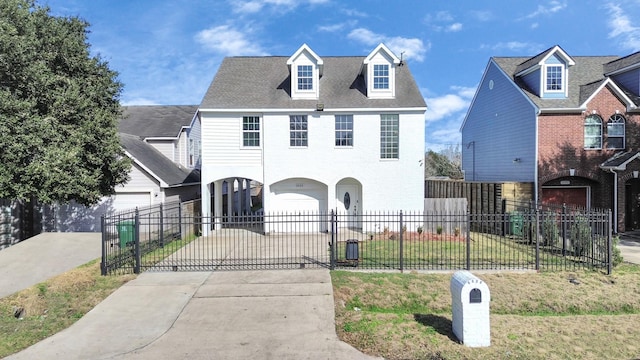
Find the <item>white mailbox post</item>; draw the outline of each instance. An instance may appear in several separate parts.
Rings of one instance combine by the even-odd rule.
[[[450,288],[452,296],[452,322],[453,332],[460,341],[465,345],[471,347],[485,347],[490,346],[490,313],[489,309],[490,299],[490,292],[488,286],[481,280],[468,271],[457,271],[453,276],[451,281]]]

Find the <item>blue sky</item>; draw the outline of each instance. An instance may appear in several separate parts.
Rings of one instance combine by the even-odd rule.
[[[407,1],[402,0],[163,0],[39,0],[41,5],[50,5],[52,15],[81,17],[91,24],[89,38],[92,52],[107,60],[125,86],[121,99],[123,105],[166,104],[199,104],[221,61],[226,56],[291,55],[305,42],[320,56],[366,55],[382,42],[407,61],[427,103],[425,148],[437,150],[460,142],[459,128],[483,72],[491,56],[532,56],[556,44],[573,56],[596,55],[627,55],[640,50],[640,24],[631,20],[640,18],[640,0],[554,0],[532,1],[494,0]]]

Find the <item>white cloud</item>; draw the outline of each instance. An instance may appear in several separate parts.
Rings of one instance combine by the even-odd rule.
[[[459,144],[461,141],[460,127],[472,99],[476,91],[476,87],[452,86],[449,93],[441,96],[429,97],[425,98],[428,108],[425,115],[426,129],[425,135],[427,148],[438,151],[452,144]]]
[[[122,107],[123,106],[138,105],[159,105],[156,101],[146,98],[134,98],[121,102]]]
[[[524,17],[530,19],[543,15],[548,15],[556,13],[566,8],[568,4],[564,1],[560,1],[554,0],[549,2],[547,5],[538,5],[537,9],[533,12]]]
[[[391,37],[376,33],[364,28],[358,28],[353,30],[349,33],[348,38],[361,42],[369,46],[374,46],[380,43],[384,43],[386,45],[398,56],[404,52],[403,59],[412,59],[419,62],[423,61],[425,54],[430,48],[430,43],[424,44],[422,40],[417,38]]]
[[[471,15],[478,20],[484,22],[489,21],[494,19],[494,14],[490,11],[471,11]]]
[[[250,1],[242,0],[232,0],[230,2],[234,13],[247,14],[253,14],[257,13],[266,7],[270,7],[277,11],[283,11],[287,12],[295,9],[297,6],[306,4],[313,5],[326,4],[331,0],[248,0]]]
[[[428,107],[425,117],[427,123],[429,123],[441,120],[446,117],[452,116],[454,114],[465,110],[469,107],[470,100],[458,94],[448,94],[434,98],[429,98],[425,99],[427,103]]]
[[[540,52],[542,48],[542,45],[534,43],[513,41],[508,42],[500,42],[493,45],[483,44],[479,47],[482,49],[488,49],[492,51],[503,51],[505,50],[522,53],[531,54]]]
[[[353,9],[344,8],[339,11],[348,16],[355,17],[368,17],[368,15],[369,14]]]
[[[454,18],[449,12],[445,11],[440,11],[433,14],[428,14],[425,18],[425,23],[427,24],[435,31],[456,32],[462,30],[462,23],[458,22],[454,22]]]
[[[218,53],[229,56],[253,55],[263,56],[268,54],[258,45],[248,40],[245,34],[237,30],[231,28],[227,25],[222,25],[213,28],[202,30],[195,35],[195,40],[206,48]]]
[[[610,2],[607,7],[609,8],[609,13],[611,18],[608,25],[612,29],[609,33],[609,38],[613,38],[617,39],[621,46],[626,49],[633,51],[636,51],[640,49],[640,27],[634,26],[633,23],[624,10],[619,6]]]
[[[460,23],[455,23],[448,26],[445,31],[450,32],[456,32],[462,30],[462,24]]]

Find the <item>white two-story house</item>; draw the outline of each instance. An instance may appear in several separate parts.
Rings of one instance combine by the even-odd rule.
[[[333,210],[355,214],[371,211],[390,210],[423,211],[424,185],[422,162],[424,155],[424,133],[426,104],[407,65],[381,43],[368,56],[321,57],[305,44],[289,57],[229,57],[224,59],[198,110],[201,121],[202,151],[201,186],[203,216],[220,216],[224,214],[245,214],[251,211],[250,188],[257,183],[262,187],[261,207],[265,213],[319,212],[327,213]],[[236,190],[237,201],[222,201],[227,188]]]

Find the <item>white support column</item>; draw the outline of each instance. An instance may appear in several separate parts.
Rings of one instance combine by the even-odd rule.
[[[233,215],[234,205],[234,191],[235,185],[234,187],[235,179],[233,178],[229,178],[225,181],[227,181],[227,216],[228,222],[231,222],[231,219]]]
[[[245,209],[246,207],[248,213],[251,212],[252,207],[251,188],[251,180],[249,179],[245,179],[246,186],[245,187]]]
[[[213,184],[209,184],[201,183],[201,208],[202,220],[210,218],[211,214],[211,205],[210,201],[211,197],[211,188]],[[209,234],[210,227],[208,221],[203,221],[201,225],[202,227],[202,232],[205,236]]]
[[[213,230],[220,230],[222,227],[223,202],[223,180],[220,180],[213,183],[214,191],[214,203],[215,201],[213,212]]]
[[[244,190],[245,180],[244,178],[239,178],[238,181],[238,211],[239,215],[243,215],[246,213],[245,202],[244,197],[245,199],[245,194]]]

